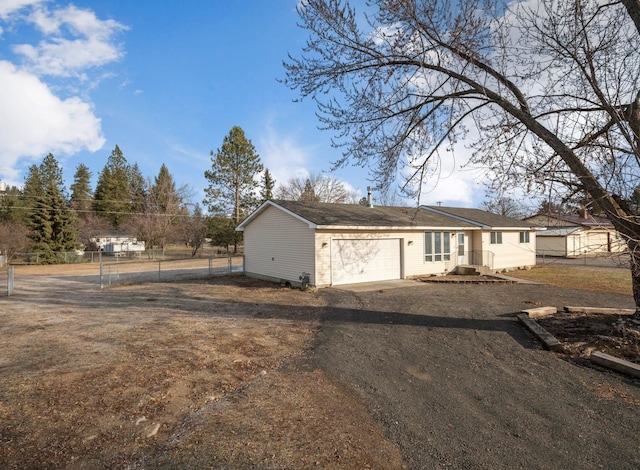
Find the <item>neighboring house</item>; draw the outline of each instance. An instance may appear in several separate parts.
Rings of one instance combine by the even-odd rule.
[[[98,251],[101,251],[106,254],[120,254],[134,252],[145,252],[145,243],[142,241],[138,241],[136,237],[119,231],[107,231],[109,232],[104,232],[90,239],[90,240],[96,247]]]
[[[626,251],[627,245],[608,219],[588,214],[586,211],[579,215],[536,215],[525,219],[524,221],[545,229],[537,231],[537,250],[539,256],[555,256],[572,258],[583,256],[591,256],[608,253],[618,253]]]
[[[370,207],[362,205],[313,203],[267,200],[238,226],[237,230],[244,231],[245,273],[250,276],[281,282],[297,283],[303,273],[308,273],[310,285],[324,286],[445,274],[461,266],[474,265],[485,266],[493,270],[514,269],[535,265],[535,229],[520,220],[495,215],[481,210],[438,207],[405,208],[399,207]]]

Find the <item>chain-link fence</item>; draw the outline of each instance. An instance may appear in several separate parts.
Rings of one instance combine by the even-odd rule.
[[[59,252],[45,253],[41,252],[25,253],[17,253],[12,256],[9,262],[12,265],[26,265],[49,264],[67,264],[76,263],[99,262],[101,253],[95,252],[69,251],[71,252]]]
[[[80,250],[64,252],[45,253],[41,252],[19,253],[14,254],[8,262],[12,265],[64,264],[83,263],[113,263],[123,261],[136,261],[141,262],[150,260],[154,261],[183,260],[194,259],[191,249],[183,246],[172,246],[165,248],[153,248],[142,251],[103,252],[95,251],[84,251]],[[209,258],[223,257],[227,253],[231,256],[237,257],[228,252],[223,248],[208,245],[198,249],[197,259],[205,260]],[[0,266],[4,266],[3,261],[0,257]],[[6,265],[7,260],[3,260]]]
[[[140,262],[123,261],[118,259],[105,262],[104,257],[100,267],[100,288],[125,284],[136,284],[146,282],[163,282],[190,279],[204,278],[210,276],[240,274],[244,273],[244,256],[231,256],[224,258],[199,258],[193,259],[163,260]]]
[[[583,266],[606,267],[611,267],[629,269],[630,265],[630,256],[628,252],[612,253],[604,253],[595,255],[576,257],[568,257],[553,255],[543,251],[538,251],[536,259],[537,266],[556,265]]]

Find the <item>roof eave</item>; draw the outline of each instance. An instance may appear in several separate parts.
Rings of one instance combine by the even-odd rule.
[[[455,231],[464,230],[480,230],[480,227],[442,226],[435,225],[423,226],[366,226],[358,225],[360,226],[344,225],[318,225],[314,228],[318,230],[353,230],[384,231],[412,231],[435,230]]]
[[[299,220],[308,225],[310,229],[314,229],[318,226],[316,224],[285,208],[270,200],[267,200],[260,205],[260,206],[238,225],[235,229],[237,231],[243,231],[247,224],[249,223],[256,217],[270,206],[274,207]]]

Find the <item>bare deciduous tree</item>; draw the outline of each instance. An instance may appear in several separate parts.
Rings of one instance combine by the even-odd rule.
[[[486,168],[500,186],[524,186],[526,190],[544,193],[550,185],[566,188],[567,193],[586,192],[626,239],[630,250],[634,297],[640,318],[640,219],[621,201],[628,199],[640,176],[640,0],[604,3],[593,0],[550,0],[505,4],[499,1],[381,0],[371,2],[364,17],[359,15],[348,3],[337,0],[306,0],[297,7],[304,26],[312,33],[300,58],[290,57],[286,65],[286,85],[317,101],[322,126],[336,133],[335,144],[345,150],[337,166],[350,162],[374,168],[379,187],[389,186],[401,171],[409,186],[418,191],[423,180],[439,168],[438,164],[473,127],[480,132],[475,142],[473,162]]]
[[[30,240],[28,235],[29,231],[24,225],[18,222],[8,221],[0,221],[0,254],[4,256],[8,264],[14,255],[24,250],[29,246]]]
[[[204,244],[206,238],[207,224],[207,220],[203,215],[200,206],[196,203],[194,207],[193,213],[187,216],[183,219],[181,224],[183,233],[183,240],[191,249],[191,256],[195,257],[198,251]]]
[[[511,217],[520,219],[526,217],[526,210],[524,206],[516,200],[510,197],[502,195],[489,200],[484,201],[481,206],[484,210],[507,217]]]
[[[276,191],[276,198],[279,199],[312,202],[335,203],[341,203],[345,204],[357,202],[357,194],[345,186],[343,182],[332,176],[324,174],[310,173],[308,177],[293,177],[284,185],[279,186]]]
[[[165,165],[163,164],[158,175],[153,182],[147,180],[143,199],[138,201],[139,211],[125,223],[125,228],[135,234],[138,240],[144,241],[147,248],[151,248],[155,246],[164,247],[167,243],[179,241],[181,237],[179,226],[189,214],[184,203],[190,196],[190,188],[185,185],[176,189],[174,182]]]
[[[102,217],[92,212],[82,213],[78,220],[78,232],[79,242],[83,245],[85,250],[90,251],[98,251],[98,247],[94,240],[102,233],[109,231],[112,227],[110,222],[104,217]]]

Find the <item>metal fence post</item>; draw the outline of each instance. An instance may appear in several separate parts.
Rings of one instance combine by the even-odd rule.
[[[208,275],[211,276],[212,274],[212,259],[210,256],[208,259]]]
[[[10,265],[7,271],[7,295],[10,296],[12,295],[14,287],[14,267]]]
[[[102,289],[104,288],[103,271],[103,264],[101,260],[100,263],[100,289]]]
[[[161,261],[158,261],[158,279],[160,282],[161,278]]]

